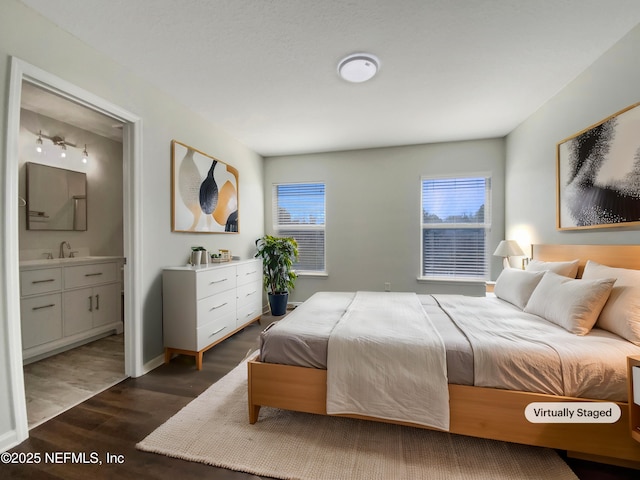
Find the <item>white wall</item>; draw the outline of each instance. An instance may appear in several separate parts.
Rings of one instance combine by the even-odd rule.
[[[143,361],[148,362],[162,353],[162,325],[161,270],[163,266],[181,264],[186,258],[189,247],[194,244],[202,244],[211,249],[227,248],[244,259],[252,255],[255,240],[264,233],[263,204],[263,159],[227,134],[180,105],[171,97],[133,75],[114,61],[89,47],[15,0],[3,0],[0,18],[0,134],[0,151],[6,152],[7,102],[10,56],[15,56],[101,97],[142,118],[142,197],[140,230],[144,257],[139,259],[143,291],[143,316],[141,320],[143,341]],[[240,173],[240,234],[214,235],[171,233],[171,198],[170,141],[176,139],[214,156],[238,169]],[[7,350],[7,302],[4,288],[0,288],[0,447],[7,441],[15,427],[12,422]],[[0,206],[3,224],[18,221],[19,211],[8,211],[3,202]],[[5,171],[3,167],[0,180],[5,183]],[[4,249],[5,238],[0,238],[0,248]],[[0,259],[0,270],[7,268]],[[3,158],[3,162],[19,160]]]
[[[632,104],[640,101],[640,63],[637,56],[640,51],[640,25],[615,45],[591,66],[509,135],[506,144],[506,223],[507,237],[519,239],[523,247],[528,243],[589,244],[640,244],[640,229],[636,227],[605,228],[571,231],[556,231],[556,144]]]
[[[123,148],[122,143],[92,133],[51,118],[22,109],[21,113],[20,144],[20,168],[18,189],[22,197],[26,199],[26,162],[32,162],[85,173],[87,177],[87,231],[66,231],[26,230],[26,207],[20,209],[19,215],[20,253],[20,260],[43,258],[39,253],[46,251],[58,256],[60,242],[69,241],[72,250],[94,255],[123,256]],[[43,139],[43,153],[38,154],[35,149],[35,142],[39,131],[49,135],[63,135],[65,139],[79,147],[67,147],[67,157],[63,159],[59,158],[60,149],[47,139]],[[81,160],[81,153],[86,143],[91,158],[85,165]]]
[[[318,290],[341,291],[366,290],[383,291],[385,282],[390,282],[392,291],[484,293],[484,284],[469,287],[458,284],[426,283],[416,281],[420,271],[420,180],[422,175],[488,172],[492,175],[493,203],[493,225],[490,241],[491,252],[503,237],[504,187],[504,141],[500,139],[483,140],[279,157],[265,158],[265,224],[267,232],[273,233],[271,187],[275,182],[326,182],[326,261],[328,278],[300,277],[292,294],[293,301],[302,301]],[[492,258],[491,265],[493,279],[499,273],[502,259]]]

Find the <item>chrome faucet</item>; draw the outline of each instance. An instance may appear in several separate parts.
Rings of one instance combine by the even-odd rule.
[[[65,258],[64,251],[64,247],[66,243],[66,245],[67,249],[71,250],[70,244],[66,241],[62,241],[60,245],[59,256],[59,258]]]

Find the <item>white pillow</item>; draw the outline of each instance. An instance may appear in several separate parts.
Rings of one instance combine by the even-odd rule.
[[[635,344],[640,346],[640,270],[627,269],[604,266],[592,261],[587,261],[582,279],[611,278],[617,279],[607,302],[601,312],[596,324],[596,327],[612,332]]]
[[[570,278],[575,279],[578,273],[579,261],[578,259],[572,261],[556,262],[547,262],[531,259],[526,268],[527,271],[551,271],[559,275],[565,276]]]
[[[506,268],[501,273],[496,281],[494,292],[496,296],[522,309],[524,309],[531,295],[543,276],[545,272],[528,272],[523,270],[511,268]]]
[[[524,310],[526,312],[540,316],[564,328],[569,332],[579,335],[586,335],[594,325],[612,289],[615,279],[611,278],[590,280],[578,279],[572,279],[547,271],[531,296]]]

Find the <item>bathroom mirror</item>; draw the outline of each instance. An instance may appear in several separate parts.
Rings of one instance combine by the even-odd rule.
[[[50,230],[83,231],[87,230],[87,186],[85,173],[28,162],[26,162],[26,202],[27,220],[26,224],[28,230]]]

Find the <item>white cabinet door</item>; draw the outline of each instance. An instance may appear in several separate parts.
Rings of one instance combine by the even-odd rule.
[[[93,325],[92,320],[92,314],[94,306],[93,288],[86,288],[77,290],[64,292],[64,335],[69,336],[91,329]]]
[[[93,288],[93,295],[94,299],[93,306],[93,319],[92,326],[97,327],[115,322],[120,319],[121,311],[121,297],[120,284],[111,284]]]
[[[120,299],[120,284],[109,284],[101,286],[70,291],[64,293],[64,332],[65,336],[76,334],[90,329],[118,321],[120,317],[121,306]]]

